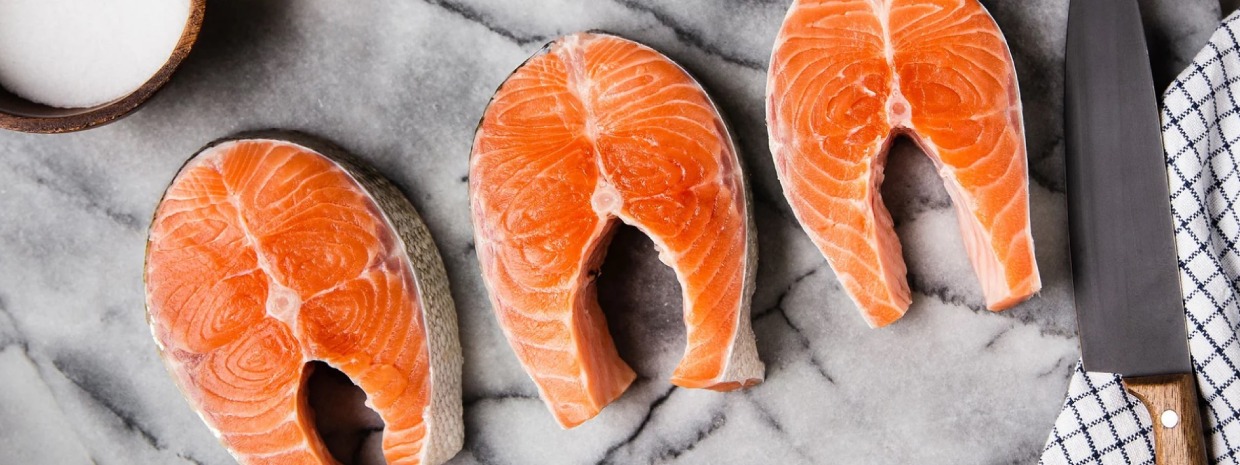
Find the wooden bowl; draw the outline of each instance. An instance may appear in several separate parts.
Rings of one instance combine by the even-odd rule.
[[[127,115],[145,102],[164,86],[190,51],[198,36],[204,16],[206,0],[191,0],[190,14],[178,43],[163,66],[140,87],[126,96],[105,104],[84,108],[60,108],[29,101],[0,88],[0,128],[31,133],[63,133],[83,130],[110,123]]]

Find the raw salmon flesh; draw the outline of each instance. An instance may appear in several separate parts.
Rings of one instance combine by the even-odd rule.
[[[911,301],[900,245],[879,192],[887,149],[895,135],[908,134],[935,163],[955,207],[966,249],[979,280],[988,308],[1001,311],[1026,299],[1041,288],[1030,229],[1027,166],[1020,99],[1013,62],[1002,33],[978,0],[798,0],[793,3],[778,34],[770,63],[767,91],[767,116],[771,149],[781,184],[796,216],[872,327],[884,326],[903,316]]]
[[[713,103],[696,81],[672,61],[651,48],[618,37],[595,33],[579,33],[557,39],[521,66],[500,87],[485,112],[475,137],[470,168],[470,195],[478,258],[491,301],[505,335],[557,420],[567,428],[591,418],[624,391],[636,375],[618,355],[597,302],[594,281],[617,221],[635,226],[652,239],[663,262],[675,269],[682,291],[688,348],[670,380],[678,386],[728,390],[760,383],[765,370],[757,355],[748,312],[756,268],[754,228],[744,176],[731,138]]]
[[[279,135],[283,139],[245,138],[219,142],[201,151],[180,170],[158,206],[150,232],[146,268],[148,319],[165,364],[194,409],[241,464],[335,464],[316,432],[306,396],[307,362],[320,360],[342,371],[367,393],[367,403],[386,423],[381,443],[388,464],[438,464],[450,458],[461,448],[463,431],[460,393],[461,357],[455,315],[442,263],[428,232],[410,203],[393,185],[340,150],[303,136]]]

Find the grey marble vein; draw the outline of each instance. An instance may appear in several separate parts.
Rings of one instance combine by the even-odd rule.
[[[158,359],[144,316],[142,270],[147,222],[165,186],[187,157],[209,141],[242,130],[274,127],[306,131],[332,140],[373,164],[404,191],[423,215],[445,260],[459,314],[463,349],[466,444],[453,464],[812,464],[1033,464],[1060,405],[1077,351],[1067,244],[1063,174],[1062,69],[1067,0],[983,0],[1009,39],[1024,98],[1033,232],[1045,289],[1027,303],[998,315],[987,311],[961,242],[952,206],[929,161],[909,142],[894,144],[882,192],[901,238],[915,300],[906,318],[886,329],[868,329],[821,256],[798,226],[783,197],[767,147],[763,100],[768,56],[789,0],[425,0],[408,2],[307,0],[211,0],[199,44],[171,83],[139,112],[110,126],[64,136],[0,133],[0,464],[223,464],[235,463],[186,404]],[[745,391],[726,393],[675,388],[666,382],[684,349],[680,289],[648,239],[630,227],[616,233],[599,278],[599,297],[620,354],[640,376],[629,391],[590,422],[567,432],[556,425],[501,334],[478,274],[468,210],[468,156],[476,124],[495,87],[543,43],[565,33],[595,28],[648,43],[684,65],[711,92],[735,134],[753,192],[760,256],[753,311],[759,351],[768,368],[766,382]],[[359,406],[363,395],[340,374],[324,369],[312,379],[311,399],[325,443],[345,464],[380,463],[381,420]],[[1165,86],[1204,42],[1221,13],[1214,0],[1141,0],[1158,85]]]
[[[465,19],[479,24],[486,28],[492,32],[515,42],[520,45],[526,45],[546,41],[547,37],[538,35],[524,34],[508,29],[500,25],[492,19],[483,17],[481,13],[472,9],[468,4],[444,0],[426,0],[431,4],[439,6],[460,16]]]
[[[761,71],[766,69],[765,63],[756,59],[739,56],[721,48],[703,39],[699,33],[683,26],[672,16],[656,6],[648,5],[632,0],[614,0],[619,4],[632,10],[650,15],[661,25],[671,30],[678,39],[712,56],[718,57],[724,61],[747,68]]]
[[[608,463],[614,460],[614,455],[622,448],[628,446],[642,434],[644,433],[652,418],[660,406],[670,398],[677,388],[676,386],[671,386],[662,394],[657,397],[650,403],[645,415],[631,434],[621,440],[608,448],[605,452],[601,463]]]

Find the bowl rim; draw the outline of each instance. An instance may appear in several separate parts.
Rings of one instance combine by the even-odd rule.
[[[79,131],[96,127],[113,122],[131,113],[149,99],[165,85],[190,52],[198,37],[204,17],[206,0],[190,0],[190,13],[178,42],[166,61],[150,78],[134,91],[125,96],[111,102],[92,107],[82,108],[81,112],[58,116],[32,116],[13,113],[0,106],[0,129],[32,133],[53,134]],[[39,107],[54,108],[15,95],[12,97]]]

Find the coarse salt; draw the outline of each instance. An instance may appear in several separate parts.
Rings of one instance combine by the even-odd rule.
[[[162,67],[172,53],[186,25],[190,12],[189,0],[0,0],[0,86],[25,99],[57,107],[76,108],[96,106],[122,98],[139,88]]]

